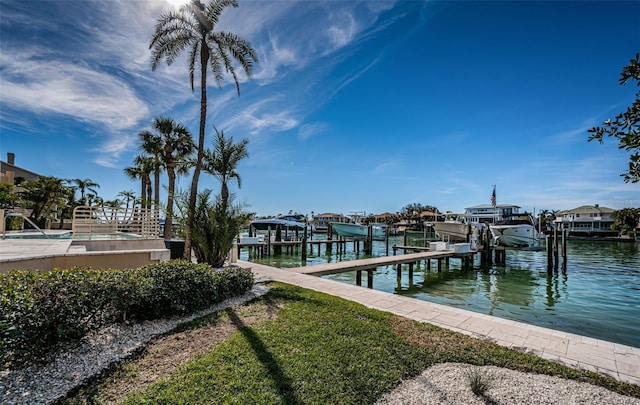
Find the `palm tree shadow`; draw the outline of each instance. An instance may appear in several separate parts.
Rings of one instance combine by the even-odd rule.
[[[269,351],[258,335],[251,328],[246,326],[242,320],[232,308],[227,308],[226,311],[231,321],[244,336],[252,347],[259,360],[267,369],[271,378],[277,387],[282,398],[285,404],[302,404],[302,402],[297,398],[290,379],[282,370],[277,360]]]

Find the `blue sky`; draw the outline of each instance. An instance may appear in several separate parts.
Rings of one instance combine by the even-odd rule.
[[[495,1],[239,1],[240,8],[226,10],[217,28],[233,31],[249,40],[260,55],[252,80],[241,77],[241,97],[236,96],[234,85],[209,86],[208,147],[212,144],[213,125],[235,139],[249,138],[249,157],[238,167],[243,187],[231,186],[238,199],[262,216],[289,212],[397,212],[410,203],[434,205],[442,211],[462,211],[465,207],[487,203],[495,183],[498,203],[514,203],[527,210],[564,209],[595,203],[613,208],[640,207],[640,184],[625,184],[619,175],[627,168],[628,156],[611,138],[602,145],[587,141],[589,128],[617,115],[631,103],[638,88],[634,84],[618,85],[620,71],[640,49],[640,2],[584,1]],[[100,184],[99,195],[112,200],[122,190],[139,190],[138,184],[122,173],[138,152],[137,133],[149,127],[156,116],[170,116],[198,133],[199,92],[191,93],[185,57],[151,72],[149,42],[159,13],[177,6],[181,1],[14,1],[0,0],[0,158],[6,161],[6,152],[16,153],[16,165],[44,175],[66,178],[88,178]],[[204,174],[199,187],[220,190],[217,180]],[[189,178],[183,177],[177,187],[189,187]]]

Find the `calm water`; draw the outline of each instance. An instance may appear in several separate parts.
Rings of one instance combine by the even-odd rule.
[[[459,260],[451,260],[448,269],[445,265],[440,273],[434,269],[427,271],[424,262],[415,267],[413,281],[409,278],[405,267],[399,280],[394,266],[381,267],[375,272],[373,284],[374,289],[447,305],[481,313],[615,342],[640,348],[640,243],[569,241],[567,249],[568,261],[566,272],[559,271],[549,278],[546,271],[546,252],[511,251],[507,253],[506,265],[481,268],[477,259],[473,270],[461,270]],[[306,265],[365,258],[363,254],[355,254],[350,243],[347,252],[339,256],[324,253],[309,255]],[[295,267],[301,265],[299,250],[296,257],[286,256],[260,259],[250,258],[244,250],[240,257],[276,267]],[[355,271],[326,277],[355,285]],[[374,256],[383,256],[386,252],[385,242],[374,242]],[[391,239],[390,245],[403,243],[401,239]]]

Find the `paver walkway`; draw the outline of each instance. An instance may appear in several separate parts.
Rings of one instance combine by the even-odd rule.
[[[620,381],[640,384],[640,348],[633,347],[522,323],[442,305],[317,277],[240,260],[238,264],[244,267],[251,268],[257,279],[278,281],[299,286],[332,295],[363,304],[368,307],[392,313],[422,322],[426,322],[471,336],[491,341],[504,346],[521,350],[573,367],[606,374]]]

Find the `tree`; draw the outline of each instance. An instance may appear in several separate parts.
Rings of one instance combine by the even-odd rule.
[[[69,194],[69,189],[64,186],[62,179],[52,177],[42,176],[36,180],[23,183],[22,186],[24,190],[19,193],[20,197],[25,203],[26,207],[33,209],[29,218],[41,228],[45,228],[47,220],[51,219],[58,208],[66,203],[65,197]]]
[[[157,209],[160,204],[160,178],[161,174],[164,169],[164,165],[162,163],[162,154],[163,152],[162,137],[149,131],[143,131],[138,134],[140,141],[140,148],[150,161],[154,178],[153,189],[155,190],[154,197],[154,205]]]
[[[7,209],[14,208],[18,200],[18,196],[13,192],[13,185],[8,183],[0,183],[0,209]]]
[[[124,198],[125,210],[123,217],[126,220],[128,220],[128,213],[131,202],[135,202],[136,197],[135,196],[135,192],[132,190],[125,190],[118,193],[116,197],[120,197]]]
[[[221,182],[221,190],[220,197],[225,204],[229,201],[229,196],[228,181],[236,179],[239,189],[241,186],[241,179],[239,174],[236,169],[239,163],[243,158],[248,157],[247,145],[249,141],[245,138],[235,145],[233,142],[233,137],[225,138],[224,131],[220,132],[214,127],[216,131],[216,137],[214,141],[214,149],[205,151],[203,170],[215,176]]]
[[[198,194],[198,200],[194,217],[194,227],[192,231],[194,252],[199,263],[205,262],[216,268],[222,267],[228,254],[233,247],[234,241],[247,217],[240,206],[231,204],[233,198],[226,202],[219,196],[211,199],[211,190],[207,189]]]
[[[134,180],[141,180],[141,204],[142,208],[148,208],[151,200],[151,186],[150,175],[153,171],[153,163],[149,158],[139,155],[134,158],[134,166],[128,167],[124,169],[125,174],[130,178]]]
[[[80,205],[87,205],[87,201],[86,196],[87,193],[92,193],[97,196],[97,188],[100,188],[99,184],[94,182],[90,179],[81,179],[77,178],[70,181],[76,185],[76,187],[80,192],[81,197],[79,198]]]
[[[622,174],[625,182],[637,183],[640,179],[640,92],[637,92],[635,101],[629,106],[625,112],[619,114],[613,122],[610,118],[604,122],[602,127],[595,127],[589,130],[590,135],[587,141],[597,140],[602,144],[605,136],[617,138],[619,142],[619,148],[631,152],[628,171]],[[637,53],[635,59],[630,59],[630,64],[622,69],[621,76],[619,80],[620,84],[624,86],[630,79],[637,81],[636,85],[640,87],[640,53]]]
[[[191,133],[186,127],[169,118],[165,118],[159,117],[154,120],[153,128],[158,132],[156,134],[146,131],[141,132],[139,135],[143,143],[143,149],[149,151],[153,151],[155,156],[151,160],[156,161],[155,155],[159,158],[159,163],[166,169],[168,177],[168,193],[166,209],[166,217],[163,238],[168,239],[171,237],[172,229],[173,207],[176,175],[176,171],[181,172],[184,162],[188,160],[194,151],[195,147]]]
[[[212,0],[205,5],[199,0],[193,0],[180,8],[179,12],[166,12],[159,17],[150,45],[152,52],[152,71],[156,69],[163,58],[169,66],[184,50],[189,49],[189,78],[192,90],[194,91],[194,78],[196,70],[196,62],[200,62],[200,118],[196,160],[191,185],[185,240],[184,258],[190,260],[191,244],[190,231],[193,225],[193,217],[196,204],[198,182],[203,163],[207,104],[207,67],[210,66],[216,84],[221,88],[225,72],[231,75],[236,85],[238,95],[240,95],[240,88],[237,74],[233,62],[237,62],[249,78],[253,75],[253,65],[258,61],[257,54],[249,42],[235,34],[223,31],[214,31],[222,13],[228,7],[238,7],[237,0]]]
[[[640,208],[624,208],[616,211],[611,214],[612,219],[614,219],[614,223],[611,225],[612,230],[616,230],[623,234],[632,234],[640,222]]]

